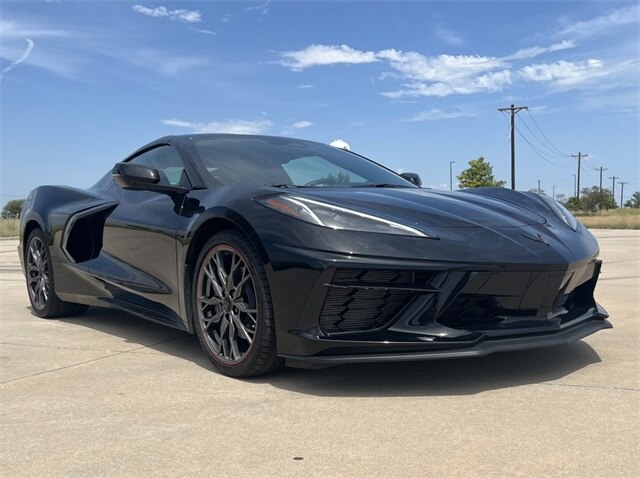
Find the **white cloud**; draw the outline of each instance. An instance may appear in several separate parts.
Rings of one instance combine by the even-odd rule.
[[[381,63],[390,69],[376,76],[374,80],[389,80],[400,85],[381,94],[387,97],[404,101],[408,99],[429,96],[443,97],[454,94],[469,94],[500,91],[518,81],[538,82],[554,89],[577,89],[606,87],[605,82],[628,85],[632,80],[637,84],[637,60],[612,60],[588,59],[581,61],[569,61],[543,62],[527,65],[526,60],[577,47],[575,39],[605,31],[640,22],[640,3],[611,11],[605,15],[567,25],[556,34],[572,37],[546,45],[537,45],[521,49],[502,57],[478,55],[444,55],[430,56],[414,51],[387,49],[376,51],[357,50],[346,44],[336,45],[313,44],[301,50],[289,51],[280,54],[280,64],[297,72],[315,66],[342,64]],[[464,38],[459,34],[440,25],[434,29],[434,34],[447,43],[458,46],[464,44]],[[417,116],[413,119],[418,121],[437,116],[435,111],[427,111],[425,116]],[[637,56],[637,47],[633,51]]]
[[[299,84],[301,85],[297,85],[296,88],[301,89],[310,89],[314,87],[314,85],[310,84]]]
[[[192,23],[196,23],[202,20],[201,14],[198,10],[178,9],[170,10],[163,6],[151,8],[138,4],[132,6],[132,9],[137,12],[145,15],[157,18],[167,18],[171,20],[177,20]]]
[[[510,70],[502,70],[495,72],[491,72],[473,77],[469,76],[457,79],[449,82],[445,81],[432,83],[416,82],[405,85],[404,89],[385,92],[381,93],[386,97],[397,99],[410,97],[431,96],[443,97],[453,94],[471,94],[481,92],[493,92],[498,91],[512,83],[512,76]]]
[[[269,12],[269,6],[272,0],[268,0],[263,3],[259,5],[249,7],[245,8],[245,11],[249,12],[251,11],[255,11],[265,15]]]
[[[577,47],[573,40],[564,40],[545,47],[537,46],[521,49],[503,59],[507,60],[513,60],[533,58],[546,53],[568,49]]]
[[[435,120],[447,119],[451,119],[463,117],[472,117],[476,116],[475,114],[466,112],[458,111],[451,111],[447,112],[437,109],[431,109],[431,110],[422,112],[404,121],[413,122],[417,122]]]
[[[288,51],[281,53],[282,60],[280,64],[289,68],[295,71],[299,71],[314,66],[340,64],[353,64],[370,63],[378,61],[374,52],[370,51],[362,51],[354,49],[346,45],[329,45],[313,44],[302,50],[294,51]]]
[[[207,61],[204,57],[189,56],[164,50],[160,50],[149,48],[140,48],[128,49],[111,46],[109,47],[101,47],[95,51],[106,56],[121,60],[136,66],[150,70],[165,76],[174,77],[186,70],[206,65]]]
[[[589,20],[577,22],[567,25],[556,34],[559,36],[566,36],[570,35],[578,37],[592,36],[600,33],[613,27],[625,25],[637,25],[640,20],[640,4],[636,4],[612,10],[609,14],[596,17]]]
[[[26,38],[27,46],[21,56],[6,67],[0,71],[0,82],[5,74],[9,71],[13,69],[26,60],[29,56],[34,47],[35,43],[30,39]]]
[[[460,79],[468,78],[478,74],[496,69],[504,66],[504,62],[500,58],[472,55],[440,55],[436,57],[429,57],[413,51],[406,52],[393,49],[387,49],[376,54],[379,59],[387,60],[392,68],[398,71],[406,78],[417,81],[435,81],[450,82]]]
[[[17,22],[3,19],[0,19],[0,30],[3,41],[10,39],[22,39],[26,37],[34,38],[55,37],[66,37],[73,36],[73,33],[68,31],[45,28],[34,25],[29,25],[21,24]]]
[[[456,32],[441,25],[439,25],[434,28],[434,34],[440,39],[446,43],[455,46],[461,46],[465,44],[465,40],[463,36]]]
[[[561,61],[550,63],[535,64],[523,67],[518,72],[519,76],[528,81],[541,82],[549,82],[559,88],[564,89],[592,81],[597,78],[607,75],[611,72],[604,68],[604,61],[596,59],[589,59],[585,61],[577,62]]]
[[[303,129],[311,127],[314,123],[311,122],[306,120],[301,120],[303,121],[299,121],[293,124],[292,127],[298,129]]]
[[[190,26],[190,30],[205,34],[210,35],[216,35],[219,34],[215,31],[206,29],[202,29],[191,27]]]
[[[272,123],[266,120],[237,120],[215,121],[207,123],[186,121],[177,119],[168,119],[161,122],[165,125],[188,129],[195,133],[222,133],[245,134],[259,134],[263,133],[271,127]]]

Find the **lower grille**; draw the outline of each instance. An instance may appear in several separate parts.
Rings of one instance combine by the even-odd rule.
[[[377,329],[389,323],[402,309],[414,294],[410,292],[395,290],[349,289],[341,289],[331,288],[328,294],[320,318],[320,328],[327,334],[343,332],[366,331]]]
[[[319,324],[322,331],[328,334],[348,332],[367,331],[378,329],[390,323],[411,300],[415,295],[414,291],[400,289],[405,286],[410,288],[415,282],[415,276],[414,272],[395,271],[337,270],[330,287],[320,317]],[[420,277],[421,282],[426,278]],[[390,289],[384,287],[395,287]]]

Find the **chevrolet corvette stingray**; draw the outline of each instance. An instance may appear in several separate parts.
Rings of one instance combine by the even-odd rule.
[[[219,133],[162,137],[138,149],[88,189],[43,185],[30,192],[21,214],[19,251],[33,314],[46,318],[82,314],[88,306],[109,307],[196,334],[206,356],[221,373],[242,378],[274,371],[284,364],[315,367],[346,363],[464,357],[573,342],[610,325],[606,311],[593,299],[601,264],[596,239],[562,206],[547,196],[493,187],[446,192],[420,188],[418,175],[400,175],[360,155],[328,145],[292,138]]]

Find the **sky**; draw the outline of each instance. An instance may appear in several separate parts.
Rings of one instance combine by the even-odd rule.
[[[454,177],[480,155],[492,164],[496,178],[510,181],[509,117],[497,109],[513,105],[529,107],[516,115],[516,189],[541,188],[548,193],[573,195],[577,152],[589,154],[582,162],[581,187],[597,185],[603,167],[603,186],[611,188],[611,175],[626,181],[625,198],[640,187],[640,4],[636,1],[385,2],[313,1],[220,2],[114,1],[2,1],[0,16],[0,196],[0,203],[23,197],[41,183],[88,187],[134,149],[160,136],[196,132],[225,132],[293,136],[327,143],[340,137],[354,150],[395,170],[420,173],[424,186],[448,190],[450,162]]]

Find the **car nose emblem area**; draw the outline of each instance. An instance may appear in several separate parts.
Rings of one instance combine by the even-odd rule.
[[[523,236],[528,239],[547,245],[549,245],[548,241],[542,234],[538,233],[536,235],[532,235],[525,233],[524,232]]]

